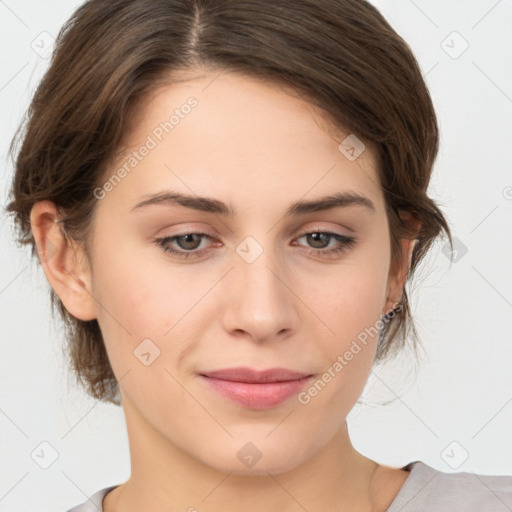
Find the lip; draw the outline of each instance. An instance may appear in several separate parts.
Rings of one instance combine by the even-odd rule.
[[[297,380],[310,375],[311,374],[289,370],[285,368],[272,368],[261,370],[254,369],[247,367],[238,367],[234,368],[229,368],[205,372],[200,373],[204,376],[223,380],[250,383],[266,383],[288,381]]]
[[[212,389],[221,395],[240,405],[254,409],[264,409],[277,406],[300,392],[313,375],[281,368],[274,368],[263,370],[257,370],[245,367],[238,367],[200,373],[201,380]]]

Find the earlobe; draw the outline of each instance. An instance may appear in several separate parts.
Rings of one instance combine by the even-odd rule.
[[[36,244],[40,263],[51,286],[71,315],[81,320],[86,321],[97,318],[96,309],[96,303],[91,293],[91,277],[90,268],[86,257],[79,245],[68,240],[60,223],[57,210],[55,204],[46,200],[34,204],[30,216],[32,233]]]

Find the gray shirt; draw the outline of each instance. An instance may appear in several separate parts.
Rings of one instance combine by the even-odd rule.
[[[470,472],[446,473],[437,470],[420,461],[414,461],[403,467],[411,473],[386,512],[512,512],[512,476],[484,475],[478,475]],[[86,502],[71,509],[67,512],[103,512],[102,502],[107,493],[118,486],[110,486],[96,492]]]

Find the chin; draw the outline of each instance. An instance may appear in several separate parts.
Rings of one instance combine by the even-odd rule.
[[[214,469],[222,472],[248,476],[268,476],[268,473],[273,474],[278,474],[287,472],[292,470],[304,462],[307,458],[307,454],[291,446],[284,447],[282,443],[278,445],[273,445],[267,442],[266,445],[259,450],[255,445],[257,445],[257,440],[255,444],[249,442],[245,443],[236,443],[233,456],[233,447],[229,447],[221,453],[209,452],[208,460],[202,459],[203,463],[208,465]]]

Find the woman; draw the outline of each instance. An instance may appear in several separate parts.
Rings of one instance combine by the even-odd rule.
[[[443,214],[426,192],[439,143],[434,108],[414,55],[374,7],[363,1],[254,2],[190,0],[91,0],[80,7],[61,33],[51,65],[35,95],[17,161],[9,211],[15,214],[21,239],[36,249],[51,287],[52,299],[65,320],[74,370],[92,397],[124,406],[129,438],[132,472],[127,482],[102,489],[71,511],[266,510],[434,511],[447,509],[499,511],[512,506],[512,477],[441,473],[418,460],[399,468],[376,463],[354,450],[345,420],[366,383],[372,365],[397,353],[416,338],[404,286],[438,235],[451,233]]]

